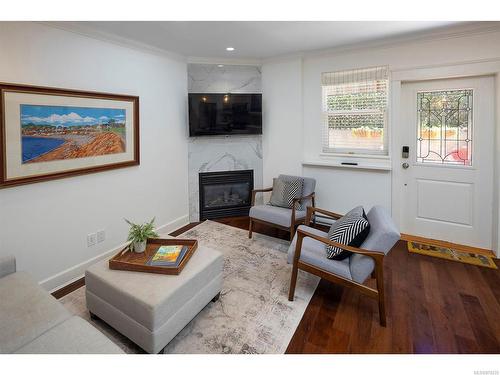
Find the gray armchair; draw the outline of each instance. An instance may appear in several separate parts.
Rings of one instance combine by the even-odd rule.
[[[327,233],[308,226],[311,221],[311,217],[317,212],[338,220],[342,215],[316,208],[308,207],[305,225],[300,225],[288,251],[288,262],[293,264],[289,293],[289,300],[293,302],[298,271],[300,269],[335,283],[354,288],[367,295],[378,300],[380,324],[386,327],[386,314],[384,292],[383,263],[385,257],[400,238],[400,234],[390,216],[382,206],[374,206],[367,215],[370,226],[370,233],[362,245],[358,248],[348,246],[329,240]],[[340,261],[328,259],[326,256],[325,245],[332,245],[354,253],[350,257]],[[373,274],[376,279],[376,290],[362,284]]]
[[[259,189],[252,190],[252,206],[249,213],[250,218],[249,227],[249,238],[252,238],[253,228],[253,223],[258,223],[278,228],[290,232],[290,241],[292,240],[295,233],[296,226],[304,222],[306,215],[306,209],[299,210],[295,207],[297,202],[309,204],[314,208],[315,202],[315,191],[316,180],[312,178],[300,177],[303,178],[303,190],[302,197],[294,199],[292,208],[286,208],[273,206],[265,204],[255,206],[255,199],[256,193],[267,192],[271,192],[273,188]],[[280,175],[279,177],[297,177],[295,176]]]

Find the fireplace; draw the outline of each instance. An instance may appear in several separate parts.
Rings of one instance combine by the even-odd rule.
[[[200,220],[225,217],[238,216],[244,216],[248,215],[251,204],[251,193],[254,187],[253,174],[253,170],[243,170],[239,171],[209,172],[199,174],[199,190]]]

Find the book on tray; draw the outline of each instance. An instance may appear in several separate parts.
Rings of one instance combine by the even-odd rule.
[[[164,245],[159,247],[155,254],[152,256],[148,262],[148,265],[152,266],[173,267],[178,267],[185,255],[188,250],[188,246],[178,245]]]

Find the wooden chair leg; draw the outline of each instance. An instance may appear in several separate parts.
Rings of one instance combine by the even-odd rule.
[[[314,212],[313,217],[313,224],[315,227],[316,223],[316,215]],[[314,209],[315,205],[315,198],[313,195],[312,200],[312,206]],[[308,223],[305,224],[308,225]]]
[[[383,267],[383,263],[381,263],[376,265],[376,279],[378,294],[379,316],[381,326],[386,327],[386,316],[385,295],[384,286]]]
[[[291,278],[289,290],[289,298],[288,296],[289,301],[293,301],[294,300],[294,296],[296,284],[298,273],[298,268],[295,264],[292,269],[292,273]]]
[[[248,237],[251,238],[252,238],[253,228],[253,223],[252,218],[250,218],[249,225],[249,230]]]
[[[292,241],[295,233],[295,227],[293,224],[290,228],[290,241]]]
[[[384,296],[379,294],[379,308],[380,324],[381,326],[386,327],[386,317],[385,300]]]
[[[296,241],[294,256],[293,261],[292,272],[289,291],[289,301],[293,301],[294,299],[295,290],[298,273],[298,267],[301,251],[304,235],[300,232],[298,232],[297,235],[297,243]]]

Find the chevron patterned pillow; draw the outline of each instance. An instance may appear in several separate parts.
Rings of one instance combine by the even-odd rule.
[[[269,203],[271,205],[286,208],[292,208],[293,203],[293,199],[298,198],[302,196],[303,184],[303,178],[288,178],[284,179],[280,178],[274,178],[273,181],[273,189]],[[296,209],[299,209],[300,205],[298,202],[296,205]]]
[[[294,179],[288,179],[284,180],[285,185],[284,194],[284,199],[287,205],[287,207],[292,208],[294,198],[299,198],[302,196],[303,186],[303,179],[299,178]],[[300,209],[300,203],[296,203],[295,209]]]
[[[332,241],[346,245],[355,247],[359,247],[364,241],[369,234],[370,226],[363,208],[361,205],[353,209],[334,223],[332,225],[328,233],[328,238]],[[350,256],[352,253],[335,246],[326,245],[327,259],[342,260]]]

